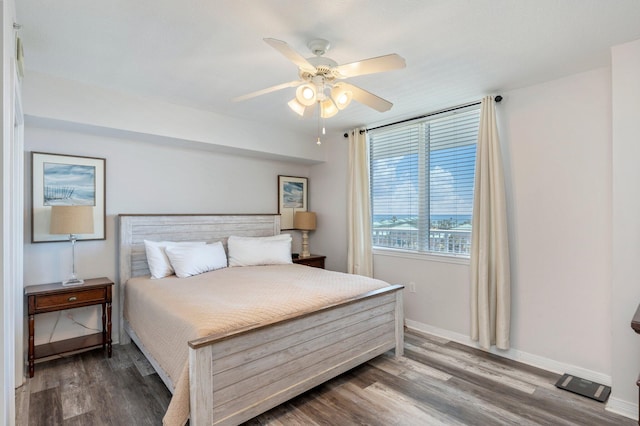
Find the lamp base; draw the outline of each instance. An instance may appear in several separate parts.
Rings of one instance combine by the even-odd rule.
[[[307,230],[302,230],[302,250],[300,254],[299,255],[300,258],[306,258],[310,257],[309,242],[309,235],[308,237],[309,231]]]
[[[84,284],[84,280],[75,278],[71,278],[62,282],[62,286],[77,286],[82,285]]]
[[[84,284],[84,280],[77,278],[75,263],[75,244],[77,240],[76,235],[70,233],[69,237],[72,244],[72,272],[69,279],[62,282],[62,286],[78,286]]]

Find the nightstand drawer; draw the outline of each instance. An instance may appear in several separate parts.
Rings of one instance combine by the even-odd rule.
[[[293,263],[300,264],[312,267],[320,268],[324,269],[325,265],[325,260],[326,256],[320,255],[311,254],[310,256],[305,258],[301,257],[296,258],[292,259]]]
[[[62,294],[53,294],[37,296],[35,298],[35,306],[36,312],[63,307],[67,309],[88,304],[94,304],[97,302],[106,301],[106,288],[97,288],[95,289],[79,290]]]

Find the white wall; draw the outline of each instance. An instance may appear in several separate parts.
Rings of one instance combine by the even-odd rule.
[[[310,233],[310,246],[313,253],[323,254],[327,256],[325,264],[326,269],[344,272],[347,270],[347,209],[348,155],[348,140],[343,137],[343,132],[338,131],[329,133],[323,143],[323,145],[327,151],[327,162],[311,167],[309,183],[310,195],[310,209],[317,213],[317,230]]]
[[[611,314],[610,299],[611,263],[611,139],[610,69],[601,69],[507,93],[504,106],[500,106],[502,131],[507,153],[510,210],[513,292],[513,310],[512,345],[519,350],[580,367],[609,376],[611,369],[610,345]]]
[[[374,276],[393,284],[402,284],[406,286],[404,296],[404,306],[407,325],[429,332],[440,334],[446,331],[447,335],[469,336],[470,332],[469,301],[469,271],[468,262],[449,262],[416,257],[408,258],[404,256],[388,254],[375,254],[374,259]],[[407,285],[411,282],[415,283],[416,293],[410,293]]]
[[[78,275],[84,278],[104,276],[117,280],[117,215],[124,213],[277,213],[277,174],[309,176],[309,165],[259,159],[167,146],[127,139],[100,136],[80,131],[71,131],[27,125],[25,132],[25,150],[106,158],[106,201],[107,227],[106,240],[78,242],[76,249]],[[25,285],[55,282],[64,279],[70,271],[71,248],[69,243],[31,243],[30,226],[25,226]],[[75,323],[64,312],[39,315],[36,320],[36,344],[92,333]],[[99,311],[93,307],[73,311],[73,318],[80,323],[98,329]],[[25,198],[25,218],[29,221],[31,201],[29,182]],[[30,154],[28,152],[25,179],[30,182]],[[113,330],[117,330],[119,326],[114,314]],[[116,301],[112,312],[120,312]],[[295,239],[299,251],[299,236],[295,235]]]
[[[34,122],[54,123],[63,127],[94,129],[100,134],[113,134],[125,137],[140,137],[158,144],[177,144],[228,153],[265,158],[290,160],[314,164],[325,160],[324,148],[313,143],[299,143],[309,139],[282,127],[242,120],[203,110],[177,105],[84,84],[36,72],[26,72],[23,88],[25,113]]]
[[[640,336],[634,333],[630,327],[630,322],[640,301],[640,285],[637,272],[640,255],[640,222],[637,215],[640,210],[640,197],[639,193],[640,169],[638,162],[640,155],[640,66],[640,40],[614,47],[612,53],[613,131],[613,274],[611,310],[612,314],[612,340],[613,386],[609,406],[616,411],[637,413],[638,389],[635,383],[640,367]]]
[[[3,79],[0,88],[0,97],[2,101],[2,112],[0,119],[2,126],[2,139],[0,153],[0,172],[2,183],[0,191],[1,206],[0,211],[0,235],[2,242],[0,249],[0,326],[2,333],[0,340],[0,379],[2,383],[0,390],[0,424],[12,426],[15,422],[15,386],[21,385],[21,380],[16,379],[16,370],[21,370],[16,365],[16,339],[21,337],[20,331],[16,325],[16,317],[21,317],[22,293],[18,287],[22,283],[16,282],[22,276],[17,271],[21,266],[21,253],[17,253],[17,249],[21,248],[19,236],[15,233],[16,215],[20,197],[15,194],[22,180],[16,174],[16,162],[20,160],[20,138],[15,139],[14,126],[18,119],[16,115],[16,88],[19,84],[16,80],[14,55],[16,43],[15,32],[13,25],[15,21],[15,5],[13,0],[0,2],[0,20],[2,27],[0,38],[2,53],[0,61]]]
[[[505,355],[562,372],[568,372],[603,382],[611,382],[611,207],[611,140],[610,71],[607,67],[534,86],[503,93],[504,99],[497,107],[503,150],[509,207],[510,240],[512,255],[512,350]],[[469,262],[448,262],[392,256],[378,253],[374,257],[375,276],[392,283],[416,282],[416,294],[405,293],[405,312],[408,324],[469,343]],[[329,151],[327,164],[312,167],[312,176],[320,169],[331,170],[335,177],[326,178],[325,196],[335,192],[338,176],[346,175],[334,161],[334,154]],[[322,245],[326,253],[335,253],[344,244],[342,236],[336,232],[334,245]],[[332,223],[330,228],[342,230],[344,226]]]

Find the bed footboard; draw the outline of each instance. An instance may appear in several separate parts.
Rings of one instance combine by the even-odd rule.
[[[402,286],[391,286],[318,311],[280,320],[270,324],[263,324],[222,335],[209,336],[189,343],[190,385],[190,422],[191,426],[240,424],[366,361],[394,348],[397,357],[403,353],[403,323]]]

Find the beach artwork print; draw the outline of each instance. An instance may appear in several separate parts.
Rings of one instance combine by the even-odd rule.
[[[288,208],[300,208],[304,207],[304,186],[303,182],[290,182],[283,182],[283,207]]]
[[[94,233],[78,235],[77,240],[104,240],[106,236],[106,172],[106,159],[100,158],[38,152],[31,152],[31,243],[68,241],[70,236],[62,234],[51,234],[50,230],[52,206],[93,206]]]
[[[304,177],[284,176],[279,174],[278,179],[278,212],[281,216],[281,230],[293,229],[293,222],[294,216],[297,211],[306,211],[308,207],[308,179]]]
[[[96,205],[96,167],[88,165],[53,163],[43,162],[43,206],[49,206]]]

